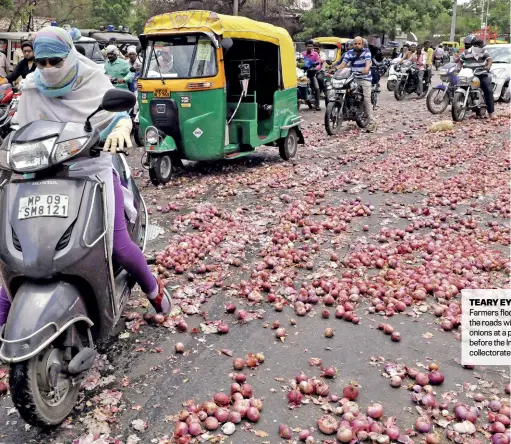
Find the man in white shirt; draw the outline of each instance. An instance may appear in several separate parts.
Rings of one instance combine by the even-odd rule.
[[[4,53],[0,51],[0,77],[4,78],[7,77],[7,76],[9,72],[9,64],[6,56]]]

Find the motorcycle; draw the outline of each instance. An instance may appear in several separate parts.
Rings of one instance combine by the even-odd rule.
[[[395,87],[397,83],[397,73],[396,68],[398,64],[401,59],[399,58],[395,58],[390,62],[388,79],[387,82],[387,90],[390,91],[394,91]]]
[[[477,75],[488,74],[484,68],[477,68],[473,70],[470,68],[462,68],[458,75],[457,89],[454,93],[451,111],[453,120],[457,122],[463,121],[466,117],[468,111],[474,111],[478,117],[482,116],[486,107],[483,93],[480,87],[480,81]]]
[[[343,120],[354,120],[360,128],[366,128],[369,123],[369,118],[365,109],[364,102],[363,91],[356,79],[361,77],[358,72],[354,72],[349,68],[345,68],[335,73],[332,79],[332,89],[330,90],[329,103],[326,109],[324,120],[325,128],[329,135],[335,135],[340,131]],[[377,102],[377,92],[373,85],[371,96],[371,103],[375,109]]]
[[[440,70],[440,75],[441,83],[432,88],[427,95],[426,101],[428,110],[433,114],[439,114],[443,113],[451,102],[456,88],[458,72],[457,63],[450,63],[443,66]]]
[[[19,129],[19,125],[17,123],[16,114],[21,96],[22,89],[24,84],[25,80],[22,80],[17,88],[12,89],[12,98],[4,113],[0,116],[0,138],[3,139],[11,132]]]
[[[444,56],[438,57],[434,56],[434,65],[436,70],[438,71],[440,67],[450,62],[450,56],[447,54],[442,55]]]
[[[99,130],[91,127],[90,118],[100,110],[115,112],[127,111],[134,106],[135,98],[131,92],[112,89],[104,95],[101,106],[82,124],[37,120],[10,134],[0,150],[0,168],[7,174],[27,174],[31,176],[11,181],[7,177],[0,185],[0,249],[1,277],[12,303],[6,323],[0,331],[0,360],[10,364],[9,384],[13,402],[21,417],[29,424],[39,427],[55,427],[73,412],[79,393],[80,384],[96,358],[95,342],[107,336],[119,320],[134,284],[133,279],[113,261],[109,245],[108,213],[105,185],[98,176],[78,178],[68,176],[69,168],[61,163],[80,157],[98,157],[101,151]],[[148,219],[146,207],[123,155],[118,153],[112,159],[122,183],[132,195],[134,207],[127,221],[130,236],[144,251]]]
[[[418,81],[419,81],[418,70],[415,62],[405,62],[401,65],[396,66],[398,81],[394,90],[394,95],[397,101],[403,100],[407,94],[411,94],[417,91]],[[423,78],[423,91],[419,98],[425,97],[428,93],[430,81]]]
[[[389,72],[391,65],[391,61],[388,59],[384,59],[380,65],[378,66],[378,70],[380,74],[380,76],[384,76],[387,72]]]
[[[5,116],[8,109],[11,101],[14,95],[14,91],[12,86],[9,82],[7,84],[0,86],[0,119],[4,117]]]
[[[297,73],[297,77],[298,81],[297,85],[298,105],[298,109],[300,109],[301,105],[306,103],[310,110],[316,107],[316,95],[312,85],[310,77],[308,77],[307,73],[308,72],[296,67]]]

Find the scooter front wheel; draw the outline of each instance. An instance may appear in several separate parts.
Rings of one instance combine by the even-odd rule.
[[[28,360],[12,365],[10,371],[10,387],[12,400],[21,417],[28,423],[36,427],[41,427],[45,428],[58,426],[64,419],[70,415],[76,403],[79,394],[80,384],[74,384],[70,376],[61,372],[61,364],[63,351],[56,348],[51,347],[42,351],[37,355]]]
[[[164,184],[168,183],[172,177],[172,172],[173,166],[172,159],[170,153],[165,153],[167,154],[152,155],[149,160],[149,174],[151,182],[155,185]]]

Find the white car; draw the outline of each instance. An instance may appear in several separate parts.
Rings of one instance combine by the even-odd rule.
[[[492,59],[492,70],[491,68],[494,97],[495,101],[499,100],[505,103],[509,103],[511,99],[510,83],[511,77],[511,44],[499,44],[495,45],[488,45],[484,47],[489,52]]]

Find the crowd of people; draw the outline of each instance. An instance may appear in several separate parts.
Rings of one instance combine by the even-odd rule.
[[[489,53],[483,49],[485,43],[475,36],[471,35],[464,39],[464,49],[461,55],[455,46],[446,50],[441,43],[434,49],[430,41],[426,40],[423,44],[411,43],[405,43],[400,50],[394,48],[392,58],[400,64],[407,62],[414,63],[418,71],[418,81],[416,93],[420,98],[423,94],[424,83],[428,84],[432,78],[432,69],[436,61],[444,61],[447,57],[458,63],[459,67],[484,68],[484,73],[476,75],[480,80],[489,116],[492,119],[496,118],[494,108],[491,78],[489,74],[492,62]],[[361,37],[356,37],[346,43],[346,48],[340,60],[332,65],[334,69],[341,69],[349,67],[354,71],[360,73],[358,81],[364,93],[364,104],[370,123],[366,130],[372,132],[376,128],[371,101],[371,90],[374,86],[376,91],[380,92],[380,73],[378,68],[383,61],[383,56],[380,47],[369,44],[367,40]],[[310,39],[306,44],[306,50],[302,52],[303,61],[301,65],[305,69],[310,80],[315,97],[316,110],[320,110],[320,97],[322,91],[325,95],[325,104],[328,104],[328,97],[325,85],[325,72],[328,68],[326,56],[320,45]]]

